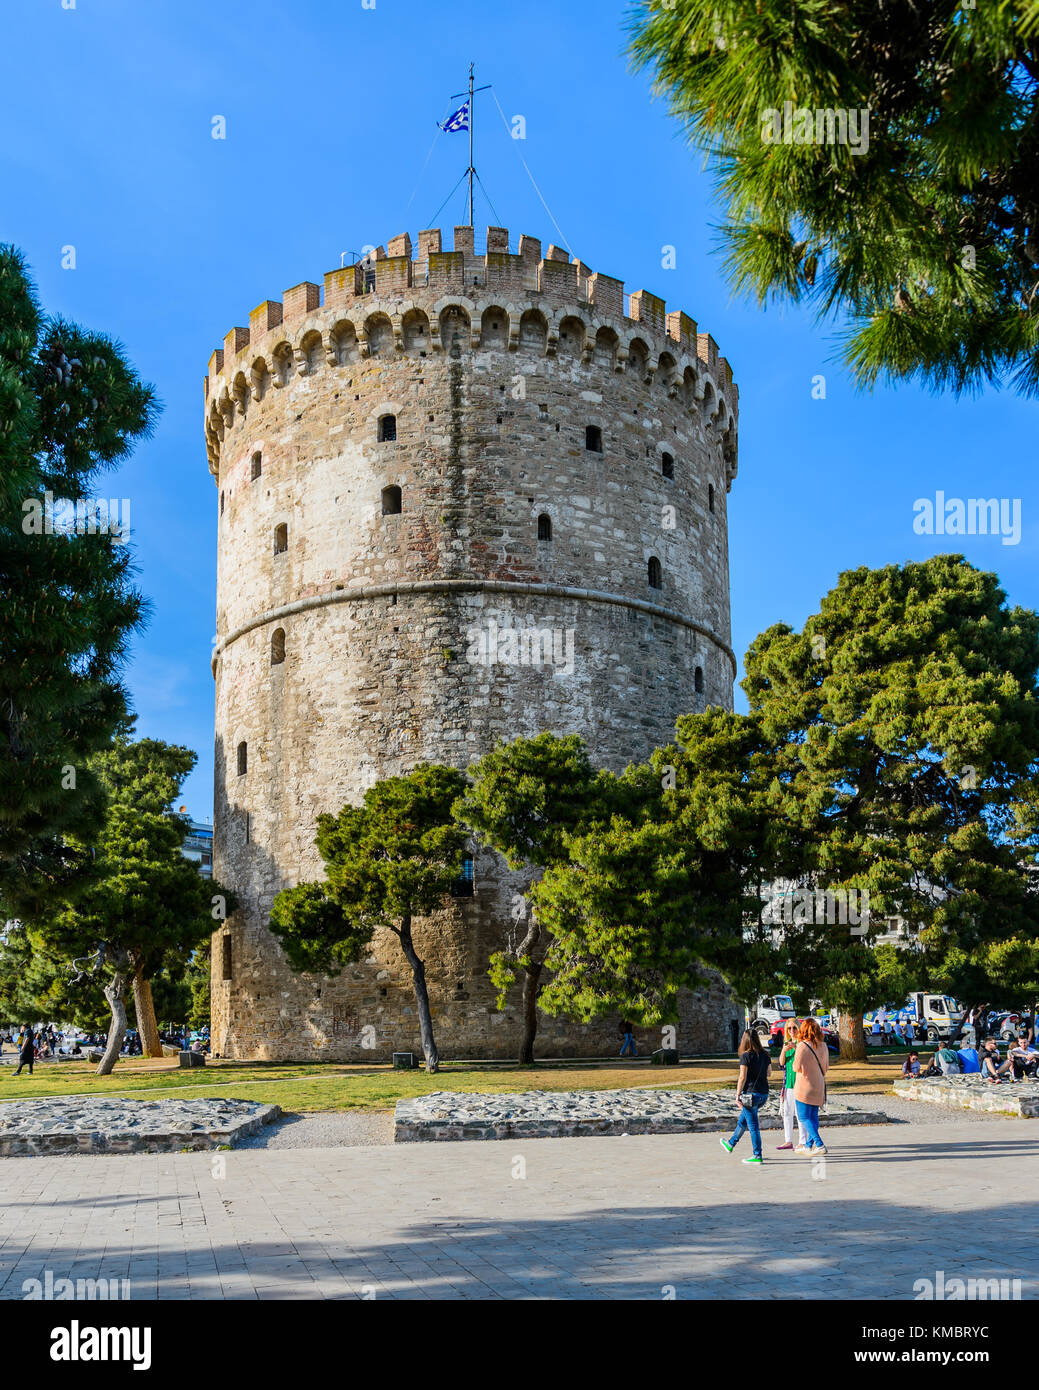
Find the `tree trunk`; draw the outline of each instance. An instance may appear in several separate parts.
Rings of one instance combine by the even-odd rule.
[[[407,916],[402,919],[398,935],[404,953],[412,970],[415,997],[419,1019],[421,1040],[428,1074],[439,1072],[439,1056],[434,1038],[428,994],[425,977],[424,965],[415,951],[411,936],[411,917]]]
[[[120,1054],[127,1027],[127,1016],[125,1004],[125,995],[128,981],[126,969],[117,969],[104,989],[104,994],[112,1012],[112,1020],[104,1055],[98,1066],[95,1075],[110,1075]]]
[[[529,1064],[534,1062],[534,1043],[537,1032],[537,1006],[543,962],[533,962],[524,969],[522,1002],[523,1020],[523,1030],[518,1060],[520,1064]]]
[[[842,1012],[840,1016],[839,1031],[839,1054],[841,1059],[864,1061],[867,1056],[865,1036],[861,1012]]]
[[[155,1012],[150,982],[143,972],[143,967],[137,963],[133,977],[133,990],[138,1029],[141,1037],[143,1055],[150,1058],[162,1058],[163,1054]]]
[[[534,1062],[534,1044],[537,1032],[537,1006],[543,962],[535,957],[533,952],[541,937],[540,927],[532,915],[528,931],[516,951],[517,960],[528,962],[520,966],[523,973],[522,988],[522,1032],[518,1060],[519,1064],[529,1064]]]

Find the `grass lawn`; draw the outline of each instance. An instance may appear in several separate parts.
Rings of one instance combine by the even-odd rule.
[[[97,1078],[92,1063],[76,1062],[38,1064],[34,1076],[13,1077],[13,1069],[0,1068],[0,1101],[74,1095],[133,1095],[146,1100],[164,1096],[237,1098],[279,1104],[284,1111],[389,1110],[397,1100],[440,1090],[497,1093],[531,1090],[598,1090],[646,1086],[705,1090],[735,1087],[736,1069],[732,1059],[693,1060],[674,1067],[658,1068],[645,1063],[558,1062],[525,1066],[494,1062],[445,1063],[433,1077],[422,1071],[395,1071],[387,1065],[364,1066],[330,1063],[293,1064],[210,1062],[201,1073],[181,1070],[172,1059],[149,1061],[118,1062],[113,1076]],[[837,1098],[843,1092],[886,1093],[901,1069],[900,1055],[872,1055],[867,1062],[831,1062],[829,1093]]]

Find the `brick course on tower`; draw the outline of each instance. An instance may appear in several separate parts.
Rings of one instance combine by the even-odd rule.
[[[499,740],[545,731],[581,734],[595,763],[617,770],[672,739],[677,716],[713,704],[730,709],[736,665],[730,642],[726,496],[736,473],[738,394],[728,364],[692,319],[642,290],[625,299],[623,284],[526,235],[510,255],[506,229],[488,227],[486,255],[475,254],[472,228],[457,228],[448,252],[437,229],[395,238],[365,261],[298,285],[255,309],[211,357],[205,384],[205,435],[219,505],[214,876],[237,891],[240,906],[213,939],[212,1032],[215,1052],[236,1058],[384,1060],[395,1050],[421,1051],[410,974],[393,935],[377,933],[368,959],[333,978],[294,975],[266,924],[277,891],[323,874],[314,840],[316,816],[358,801],[372,782],[434,760],[463,768]],[[416,946],[424,954],[438,1044],[444,1057],[513,1057],[519,1037],[519,994],[501,1014],[486,973],[489,955],[522,934],[514,898],[522,882],[492,852],[475,852],[475,890],[415,927]],[[683,999],[677,1043],[684,1052],[728,1049],[736,1011],[720,982]],[[616,1019],[588,1025],[542,1017],[537,1048],[544,1055],[594,1055],[617,1051]]]

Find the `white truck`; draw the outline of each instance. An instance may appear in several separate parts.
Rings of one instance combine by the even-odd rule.
[[[750,1026],[766,1039],[769,1037],[773,1025],[777,1022],[797,1017],[791,998],[787,994],[757,998],[755,1009],[752,1013]]]
[[[884,1010],[891,1026],[898,1020],[909,1024],[913,1041],[919,1041],[916,1025],[921,1021],[926,1029],[926,1041],[933,1042],[949,1039],[959,1028],[962,1015],[962,1010],[956,999],[942,994],[919,991],[909,994],[902,1006],[885,1006]],[[874,1018],[881,1009],[875,1009],[864,1015],[863,1023],[867,1036],[872,1035]]]

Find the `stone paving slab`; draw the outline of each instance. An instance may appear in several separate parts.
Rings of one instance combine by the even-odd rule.
[[[394,1142],[406,1142],[609,1136],[640,1134],[675,1134],[701,1131],[728,1132],[734,1127],[739,1112],[733,1090],[698,1092],[643,1088],[622,1090],[558,1092],[537,1091],[501,1094],[438,1092],[397,1102],[394,1115]],[[825,1127],[890,1123],[884,1112],[829,1102],[820,1120]],[[774,1090],[758,1113],[762,1130],[782,1128],[778,1092]]]
[[[1034,1233],[1039,1212],[1039,1126],[936,1115],[936,1123],[846,1128],[832,1134],[826,1159],[778,1152],[766,1141],[766,1163],[752,1168],[740,1163],[746,1139],[730,1157],[709,1133],[527,1141],[265,1151],[42,1157],[31,1163],[0,1164],[0,1299],[22,1300],[29,1280],[130,1278],[130,1299],[530,1300],[805,1299],[913,1300],[919,1279],[1020,1279],[1023,1300],[1039,1295]]]
[[[896,1079],[893,1084],[895,1093],[907,1099],[1024,1118],[1039,1118],[1039,1081],[1028,1079],[1017,1082],[986,1083],[978,1073],[940,1078]]]
[[[230,1099],[165,1099],[145,1101],[128,1098],[57,1097],[37,1100],[7,1102],[0,1107],[0,1157],[87,1153],[103,1154],[171,1152],[229,1147],[280,1117],[280,1106]]]

